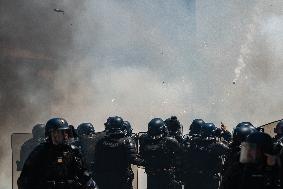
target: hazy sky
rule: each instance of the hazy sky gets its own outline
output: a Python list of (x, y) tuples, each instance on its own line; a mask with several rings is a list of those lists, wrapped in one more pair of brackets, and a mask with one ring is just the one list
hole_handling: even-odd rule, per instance
[[(39, 122), (45, 123), (49, 118), (56, 116), (66, 118), (70, 124), (76, 125), (82, 122), (90, 121), (94, 123), (96, 130), (103, 130), (103, 124), (108, 116), (119, 115), (133, 124), (135, 131), (144, 131), (150, 119), (154, 117), (165, 118), (175, 114), (180, 119), (187, 132), (189, 123), (195, 118), (202, 118), (206, 121), (219, 125), (221, 121), (231, 128), (241, 121), (249, 121), (258, 125), (282, 118), (283, 106), (281, 85), (283, 80), (282, 68), (283, 50), (283, 0), (247, 0), (200, 0), (196, 1), (182, 0), (174, 1), (168, 0), (152, 1), (148, 0), (138, 1), (116, 0), (85, 0), (81, 1), (69, 0), (57, 1), (35, 0), (22, 1), (0, 0), (0, 51), (3, 56), (0, 57), (0, 98), (1, 138), (0, 181), (0, 189), (6, 189), (11, 187), (9, 180), (11, 168), (4, 165), (10, 165), (10, 136), (12, 132), (30, 132), (33, 125)], [(57, 8), (64, 10), (64, 14), (53, 10)]]

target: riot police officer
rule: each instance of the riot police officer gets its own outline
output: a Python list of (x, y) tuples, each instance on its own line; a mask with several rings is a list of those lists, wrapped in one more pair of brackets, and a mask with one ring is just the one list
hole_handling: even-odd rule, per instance
[(140, 165), (144, 164), (143, 160), (138, 157), (135, 143), (129, 137), (125, 137), (124, 128), (124, 120), (120, 117), (117, 116), (113, 117), (109, 117), (105, 125), (107, 128), (105, 136), (97, 142), (95, 150), (94, 175), (99, 189), (132, 189), (132, 183), (134, 176), (131, 168), (131, 164)]
[(273, 139), (274, 143), (274, 149), (276, 154), (279, 154), (283, 146), (283, 120), (280, 120), (277, 124), (275, 128), (274, 129), (274, 133), (276, 134)]
[(28, 140), (21, 146), (20, 155), (20, 161), (17, 161), (17, 170), (20, 171), (22, 170), (25, 160), (27, 159), (29, 155), (33, 150), (34, 148), (40, 144), (45, 141), (44, 131), (45, 129), (45, 125), (43, 124), (37, 124), (33, 127), (32, 132), (32, 138)]
[(171, 116), (171, 117), (165, 120), (165, 125), (167, 126), (168, 132), (168, 136), (175, 138), (180, 144), (184, 144), (185, 141), (184, 140), (182, 133), (182, 126), (180, 122), (179, 121), (176, 116)]
[(233, 131), (232, 142), (229, 146), (229, 151), (226, 158), (225, 163), (223, 170), (224, 171), (226, 171), (224, 170), (232, 164), (230, 163), (236, 162), (238, 161), (240, 149), (241, 149), (241, 143), (245, 140), (247, 136), (251, 134), (251, 133), (258, 132), (256, 128), (249, 122), (241, 122), (235, 127)]
[(245, 140), (248, 135), (252, 133), (257, 132), (256, 126), (255, 128), (250, 122), (241, 122), (234, 128), (233, 133), (231, 147), (234, 150), (238, 152), (240, 151), (240, 144)]
[(141, 157), (145, 160), (146, 164), (145, 169), (147, 176), (147, 189), (174, 189), (182, 187), (176, 177), (176, 173), (180, 167), (179, 165), (182, 152), (182, 148), (178, 141), (174, 138), (167, 136), (166, 130), (166, 126), (164, 122), (161, 118), (153, 118), (148, 124), (148, 131), (140, 137), (140, 153)]
[(93, 170), (94, 162), (94, 155), (96, 142), (95, 131), (94, 127), (92, 123), (81, 123), (77, 128), (77, 132), (79, 140), (78, 139), (78, 144), (81, 150), (82, 154), (82, 158), (84, 166), (90, 171)]
[(20, 176), (18, 179), (18, 189), (23, 189), (81, 189), (88, 186), (91, 182), (93, 184), (92, 180), (82, 166), (81, 158), (80, 154), (78, 150), (75, 146), (70, 145), (68, 139), (71, 134), (71, 130), (66, 120), (61, 118), (53, 118), (46, 123), (45, 130), (46, 142), (38, 146), (30, 155), (26, 161)]
[(224, 144), (216, 140), (215, 132), (216, 126), (212, 123), (204, 123), (201, 128), (201, 137), (191, 139), (187, 149), (185, 156), (184, 171), (184, 175), (185, 189), (216, 189), (219, 187), (220, 177), (220, 173), (222, 169), (223, 164), (223, 160), (225, 156), (228, 151), (228, 147)]
[(234, 162), (227, 170), (224, 177), (221, 185), (221, 189), (249, 189), (253, 188), (260, 189), (274, 189), (278, 188), (278, 169), (275, 156), (273, 154), (272, 138), (268, 134), (261, 132), (255, 132), (250, 134), (242, 144), (241, 149), (239, 161)]
[(279, 158), (280, 171), (279, 174), (280, 175), (279, 178), (281, 183), (281, 188), (283, 188), (283, 120), (280, 120), (277, 124), (275, 128), (274, 129), (274, 133), (276, 134), (273, 139), (273, 146), (274, 154), (276, 154)]

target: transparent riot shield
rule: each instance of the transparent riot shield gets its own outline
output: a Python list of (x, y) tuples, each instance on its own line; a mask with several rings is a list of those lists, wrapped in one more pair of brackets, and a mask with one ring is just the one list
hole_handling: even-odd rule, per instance
[(25, 163), (21, 160), (20, 155), (22, 145), (27, 141), (32, 138), (32, 134), (30, 133), (14, 133), (11, 135), (11, 139), (12, 157), (12, 189), (17, 189), (17, 180), (20, 174), (22, 167), (22, 165)]

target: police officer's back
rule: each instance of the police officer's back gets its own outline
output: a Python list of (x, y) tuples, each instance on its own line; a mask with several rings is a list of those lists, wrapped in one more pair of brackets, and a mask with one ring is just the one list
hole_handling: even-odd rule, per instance
[(95, 131), (94, 127), (92, 123), (81, 123), (77, 128), (77, 132), (79, 140), (78, 140), (77, 144), (80, 148), (82, 153), (82, 158), (84, 166), (90, 171), (93, 170), (94, 162), (94, 155), (96, 143)]
[(205, 123), (202, 119), (194, 119), (190, 125), (189, 128), (189, 132), (186, 136), (185, 141), (186, 139), (186, 150), (184, 155), (184, 159), (183, 176), (183, 180), (185, 183), (188, 182), (188, 178), (189, 180), (191, 179), (191, 175), (193, 172), (192, 170), (194, 162), (193, 164), (192, 160), (194, 159), (191, 153), (197, 153), (198, 147), (200, 144), (202, 140), (202, 136), (201, 135), (202, 129)]
[(116, 116), (114, 117), (109, 117), (105, 124), (107, 128), (106, 132), (106, 136), (98, 141), (96, 145), (95, 152), (94, 173), (97, 184), (100, 189), (131, 189), (132, 187), (133, 173), (131, 169), (131, 164), (143, 165), (143, 160), (137, 156), (136, 145), (133, 140), (130, 140), (129, 137), (125, 137), (124, 128), (124, 123), (121, 117)]
[(192, 189), (198, 188), (203, 189), (209, 189), (218, 188), (219, 184), (220, 177), (219, 175), (222, 169), (223, 158), (226, 154), (229, 148), (224, 144), (217, 141), (213, 131), (217, 128), (213, 123), (204, 123), (201, 128), (201, 137), (193, 137), (190, 141), (186, 154), (185, 158), (184, 171), (185, 177), (184, 175), (185, 188)]
[(172, 189), (177, 188), (181, 185), (176, 181), (176, 169), (178, 169), (180, 157), (182, 150), (181, 146), (178, 141), (174, 138), (166, 136), (166, 128), (165, 124), (161, 118), (155, 118), (150, 121), (148, 125), (148, 132), (140, 137), (140, 154), (142, 158), (144, 158), (146, 163), (145, 170), (147, 174), (147, 189)]
[(20, 176), (18, 180), (18, 189), (79, 189), (85, 187), (90, 179), (90, 178), (82, 167), (81, 158), (79, 151), (73, 146), (69, 145), (68, 139), (71, 133), (70, 127), (68, 125), (67, 121), (61, 118), (53, 118), (46, 123), (45, 132), (47, 140), (46, 142), (38, 146), (30, 155), (26, 161)]

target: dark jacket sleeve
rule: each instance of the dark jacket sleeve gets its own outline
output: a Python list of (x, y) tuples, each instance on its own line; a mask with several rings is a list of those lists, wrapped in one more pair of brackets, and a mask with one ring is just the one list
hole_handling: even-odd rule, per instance
[(137, 146), (134, 140), (130, 138), (128, 138), (125, 140), (125, 144), (127, 152), (128, 159), (130, 163), (136, 165), (140, 166), (144, 166), (144, 164), (145, 164), (143, 159), (138, 155), (136, 146)]
[(223, 177), (220, 187), (220, 189), (238, 189), (241, 187), (239, 186), (242, 180), (241, 177), (242, 179), (243, 170), (241, 164), (238, 162), (234, 162), (236, 163), (231, 164), (231, 166), (227, 168), (227, 169), (224, 174)]
[(43, 158), (45, 155), (45, 149), (43, 145), (40, 145), (33, 150), (25, 162), (21, 173), (20, 176), (17, 181), (18, 187), (20, 189), (34, 189), (39, 187), (40, 182), (42, 178), (41, 172), (43, 163)]
[(74, 160), (73, 164), (75, 169), (77, 178), (76, 178), (78, 183), (83, 186), (86, 186), (88, 182), (89, 182), (91, 178), (90, 173), (83, 165), (82, 161), (82, 157), (80, 149), (74, 146), (72, 146), (74, 155)]
[(144, 134), (140, 136), (138, 140), (139, 142), (139, 156), (143, 158), (144, 158), (144, 153), (145, 139), (145, 135)]

